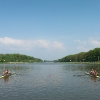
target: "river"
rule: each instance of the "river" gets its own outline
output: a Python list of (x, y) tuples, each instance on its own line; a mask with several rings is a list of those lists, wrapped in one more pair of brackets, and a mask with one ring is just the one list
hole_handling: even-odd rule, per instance
[(58, 63), (53, 63), (47, 62), (49, 63), (44, 63), (18, 64), (0, 64), (0, 74), (2, 75), (3, 70), (8, 69), (12, 72), (16, 73), (8, 78), (1, 78), (0, 81), (0, 99), (3, 100), (95, 100), (100, 100), (100, 79), (91, 77), (85, 74), (86, 71), (90, 71), (93, 68), (97, 70), (100, 74), (100, 65), (90, 64), (83, 64), (85, 63), (80, 64), (76, 64)]

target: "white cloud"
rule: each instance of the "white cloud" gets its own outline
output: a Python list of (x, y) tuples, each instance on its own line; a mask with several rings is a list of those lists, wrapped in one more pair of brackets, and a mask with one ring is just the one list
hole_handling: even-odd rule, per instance
[(63, 50), (65, 50), (65, 48), (63, 44), (59, 42), (55, 41), (54, 43), (53, 41), (53, 46), (52, 44), (53, 48)]
[(49, 42), (45, 40), (41, 39), (43, 40), (37, 40), (33, 41), (33, 43), (36, 47), (49, 48)]
[[(40, 57), (44, 59), (49, 57), (49, 59), (53, 59), (51, 58), (55, 59), (58, 58), (71, 54), (73, 54), (81, 52), (86, 52), (97, 47), (100, 47), (100, 39), (96, 38), (90, 38), (86, 40), (79, 40), (81, 39), (76, 40), (73, 42), (74, 41), (69, 41), (69, 39), (66, 43), (66, 47), (65, 46), (62, 42), (56, 41), (51, 41), (43, 39), (31, 40), (17, 39), (6, 37), (2, 38), (0, 38), (0, 47), (1, 51), (0, 52), (3, 53), (1, 52), (6, 53), (13, 53), (17, 52), (18, 53), (22, 53), (30, 55), (34, 55), (32, 56), (40, 58), (38, 57)], [(67, 49), (65, 48), (67, 47)]]
[(88, 49), (86, 47), (82, 46), (78, 46), (77, 49), (81, 51), (87, 51)]
[(22, 45), (24, 41), (22, 40), (15, 39), (6, 37), (2, 38), (0, 38), (0, 43), (6, 45), (17, 45), (15, 46), (19, 45)]
[(48, 41), (43, 39), (39, 40), (25, 40), (15, 39), (7, 37), (3, 37), (5, 38), (0, 38), (0, 44), (3, 46), (7, 46), (7, 48), (12, 50), (13, 48), (13, 50), (16, 49), (21, 50), (19, 49), (24, 50), (33, 50), (39, 48), (40, 50), (40, 48), (42, 49), (45, 48), (43, 49), (54, 50), (52, 49), (56, 50), (54, 49), (60, 50), (64, 50), (65, 48), (63, 44), (59, 42), (55, 41), (57, 42)]
[(89, 38), (89, 39), (84, 41), (80, 40), (75, 40), (75, 41), (77, 44), (77, 49), (81, 51), (87, 51), (91, 49), (93, 49), (97, 47), (100, 47), (100, 41), (98, 39), (94, 38)]
[(78, 39), (79, 40), (75, 40), (75, 42), (81, 44), (82, 45), (86, 45), (87, 43), (87, 41), (82, 41)]
[(100, 46), (100, 41), (99, 41), (95, 39), (91, 38), (90, 40), (90, 44), (94, 46)]

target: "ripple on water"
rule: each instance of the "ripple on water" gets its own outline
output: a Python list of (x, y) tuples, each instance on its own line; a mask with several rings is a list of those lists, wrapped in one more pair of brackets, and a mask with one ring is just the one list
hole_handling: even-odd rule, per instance
[[(72, 64), (73, 65), (67, 64), (55, 63), (49, 64), (42, 63), (40, 64), (31, 64), (30, 68), (28, 64), (28, 66), (23, 64), (19, 66), (16, 66), (16, 70), (12, 69), (17, 73), (8, 79), (10, 80), (4, 82), (4, 81), (2, 78), (0, 81), (0, 99), (3, 100), (95, 100), (93, 99), (99, 100), (99, 95), (100, 91), (99, 86), (100, 88), (100, 81), (98, 78), (96, 81), (92, 80), (89, 76), (84, 75), (83, 70), (80, 70), (80, 65), (76, 65)], [(12, 67), (9, 66), (11, 70)], [(86, 67), (87, 69), (87, 66)]]

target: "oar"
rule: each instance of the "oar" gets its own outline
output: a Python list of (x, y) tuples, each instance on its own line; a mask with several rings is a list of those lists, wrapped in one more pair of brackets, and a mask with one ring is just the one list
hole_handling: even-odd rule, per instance
[(1, 78), (3, 78), (5, 76), (3, 75), (1, 76), (0, 77)]

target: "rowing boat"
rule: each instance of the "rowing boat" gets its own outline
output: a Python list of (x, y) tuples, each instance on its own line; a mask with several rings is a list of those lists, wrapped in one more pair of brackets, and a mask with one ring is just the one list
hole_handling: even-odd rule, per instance
[(15, 73), (11, 73), (4, 75), (0, 76), (0, 78), (7, 78)]
[(85, 74), (91, 76), (91, 77), (100, 78), (100, 76), (96, 75), (98, 76), (91, 75), (90, 73), (86, 72), (85, 73)]

